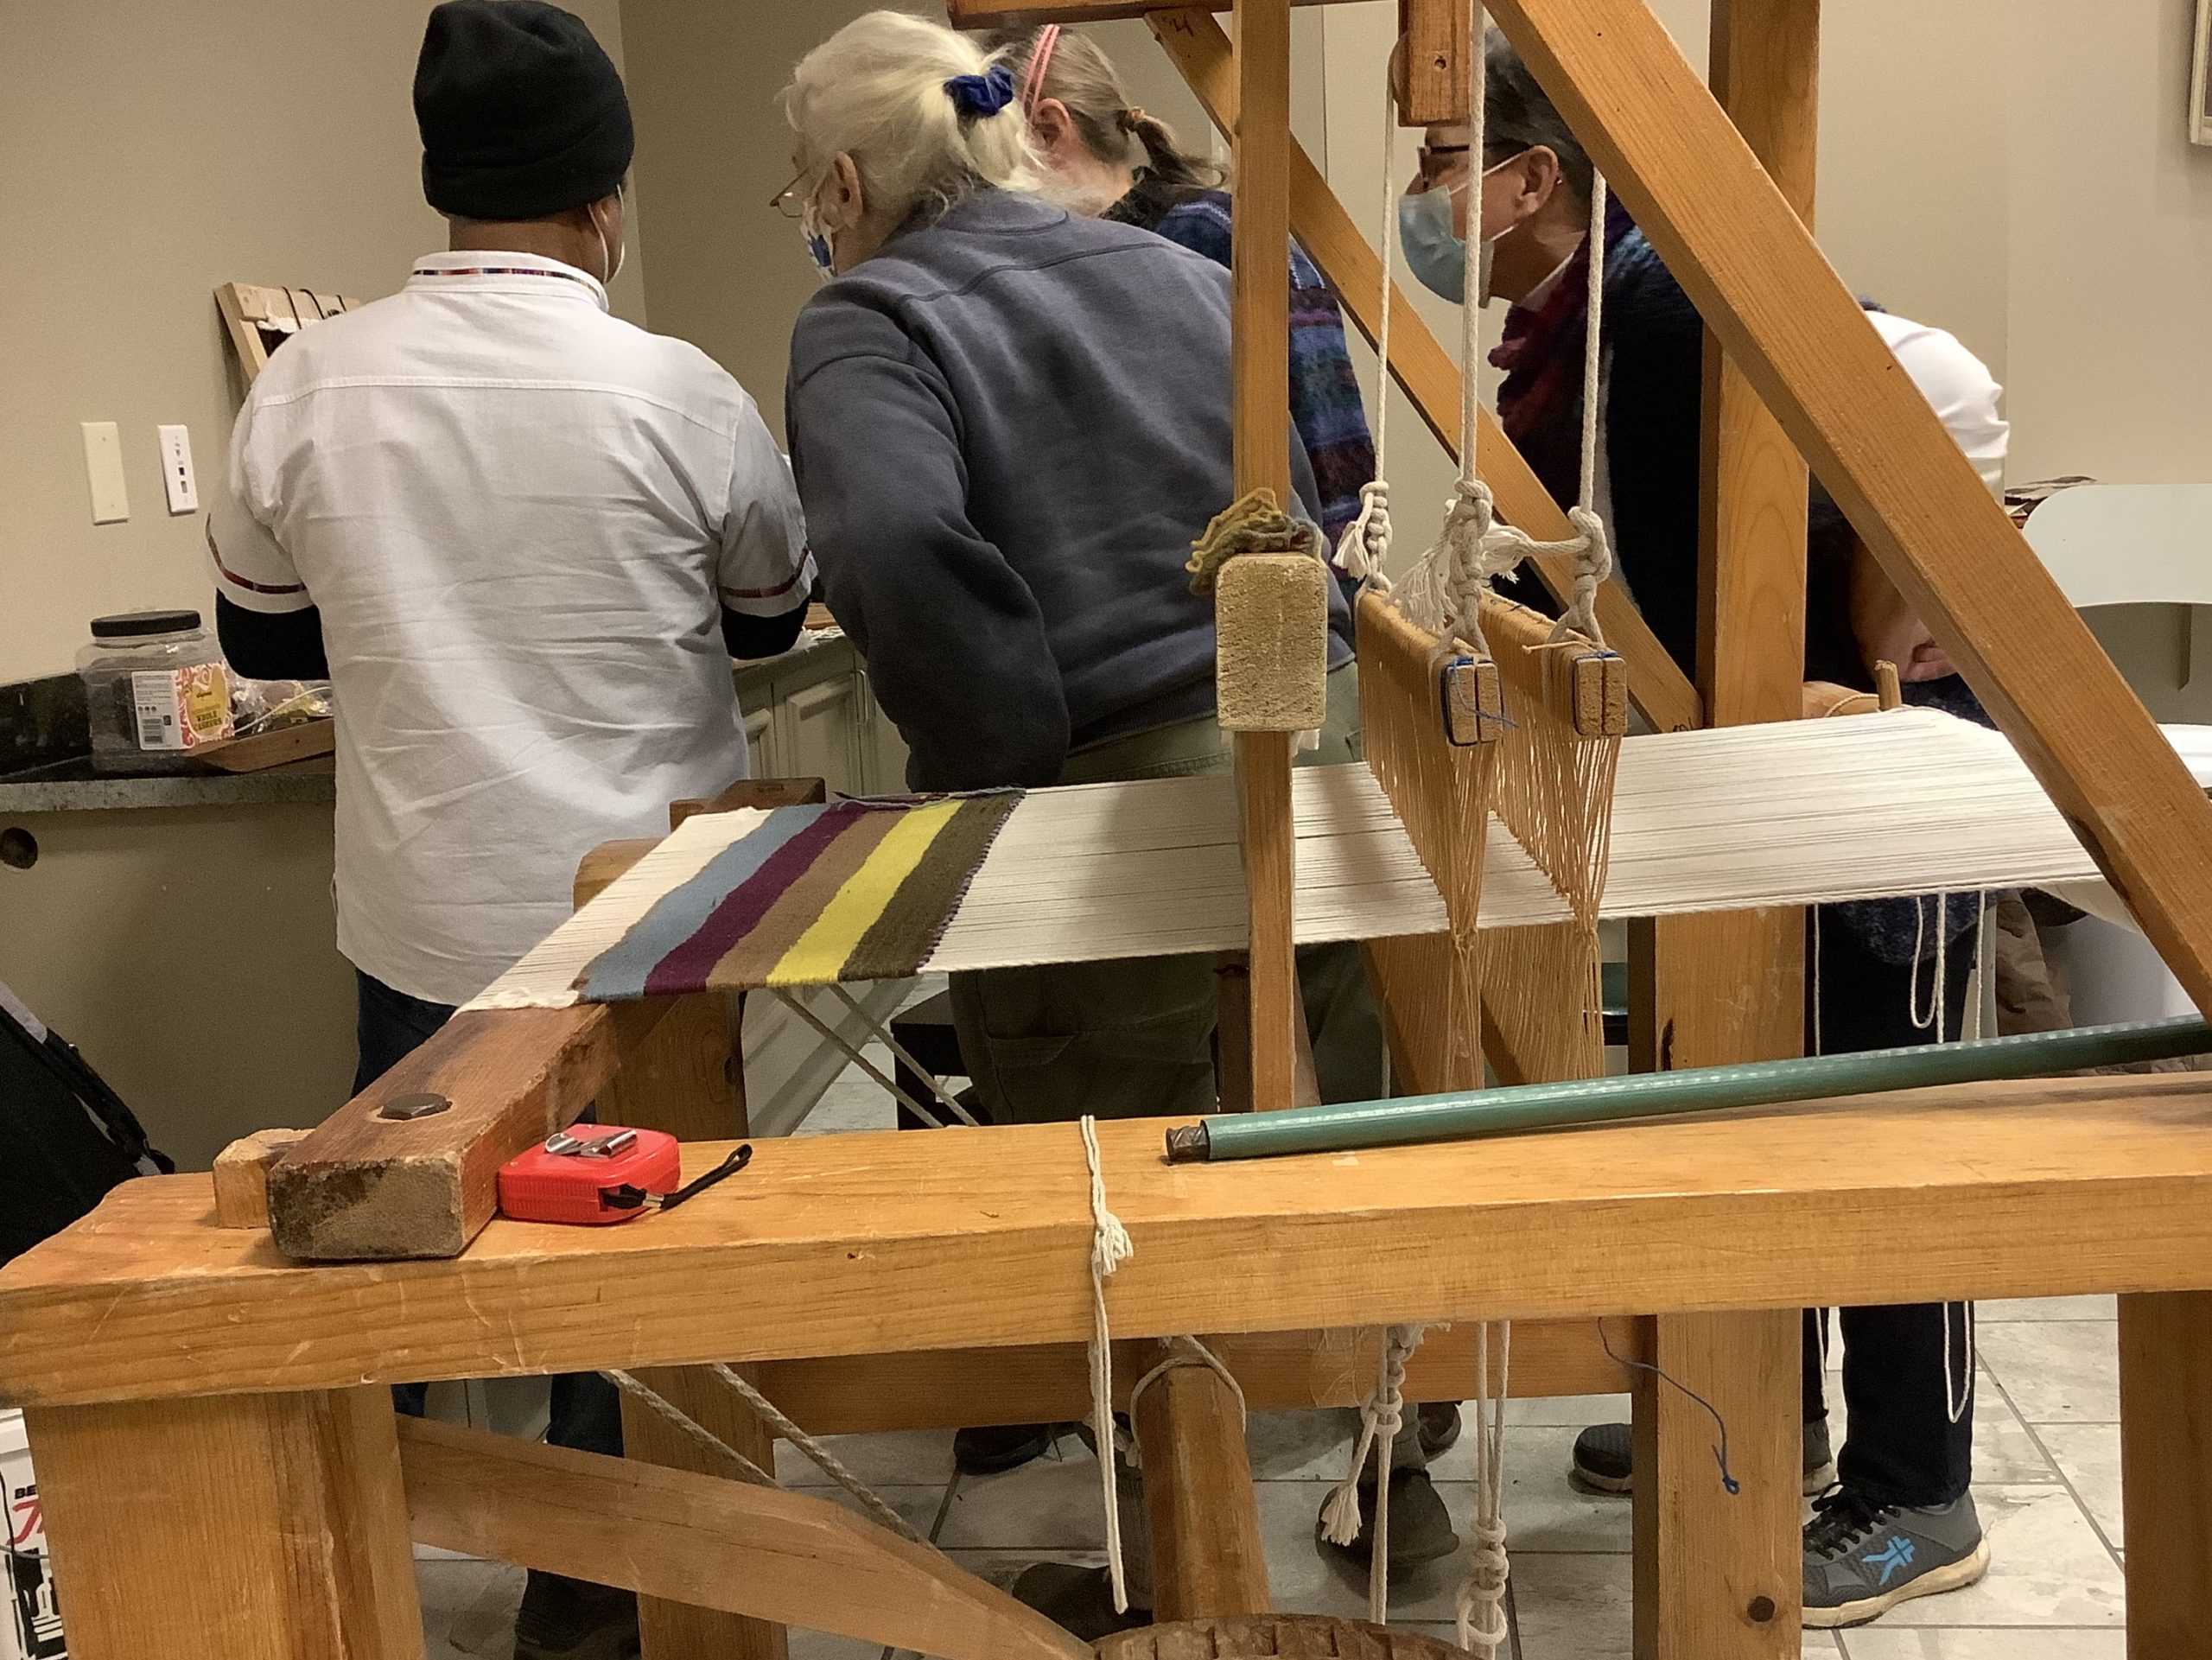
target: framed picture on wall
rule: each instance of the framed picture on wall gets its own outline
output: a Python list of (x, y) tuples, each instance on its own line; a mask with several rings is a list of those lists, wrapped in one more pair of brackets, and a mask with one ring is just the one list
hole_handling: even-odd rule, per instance
[(2192, 143), (2212, 147), (2212, 0), (2197, 0), (2189, 113), (2189, 136)]

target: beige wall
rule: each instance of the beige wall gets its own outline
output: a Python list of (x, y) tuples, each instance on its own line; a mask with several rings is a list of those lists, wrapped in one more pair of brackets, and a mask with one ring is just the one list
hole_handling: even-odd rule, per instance
[[(804, 6), (741, 5), (728, 0), (623, 0), (626, 71), (639, 128), (639, 198), (653, 225), (655, 258), (645, 285), (654, 328), (696, 342), (747, 386), (775, 432), (783, 433), (782, 400), (791, 321), (818, 284), (797, 227), (767, 205), (793, 174), (791, 135), (776, 101), (798, 59), (847, 22), (874, 7), (865, 0), (828, 0)], [(1194, 99), (1139, 22), (1102, 24), (1092, 32), (1123, 69), (1134, 99), (1174, 125), (1192, 147), (1204, 147), (1209, 129)], [(1295, 118), (1318, 141), (1323, 119), (1319, 76), (1303, 77)], [(1319, 50), (1319, 17), (1308, 12), (1295, 25), (1301, 58)]]
[[(168, 516), (155, 447), (157, 423), (187, 423), (203, 504), (219, 480), (236, 398), (212, 289), (230, 280), (304, 285), (374, 297), (398, 286), (413, 256), (443, 243), (443, 225), (423, 202), (409, 88), (429, 0), (372, 0), (309, 8), (270, 0), (111, 0), (101, 5), (29, 3), (0, 6), (0, 156), (5, 156), (9, 234), (0, 239), (0, 494), (8, 524), (0, 544), (0, 680), (67, 668), (92, 614), (156, 605), (210, 605), (199, 518)], [(126, 524), (92, 525), (79, 423), (118, 423), (132, 512)], [(620, 60), (618, 0), (569, 0)], [(617, 306), (641, 315), (644, 277), (634, 241)]]
[[(0, 679), (67, 669), (92, 614), (156, 605), (210, 605), (199, 518), (168, 517), (154, 451), (157, 423), (188, 423), (203, 503), (219, 481), (236, 395), (212, 289), (228, 279), (302, 284), (372, 297), (398, 286), (413, 256), (443, 243), (443, 226), (423, 202), (409, 90), (428, 0), (372, 0), (308, 9), (273, 0), (127, 0), (82, 4), (0, 5), (0, 156), (5, 156), (8, 233), (0, 245)], [(84, 1050), (141, 1114), (158, 1144), (195, 1164), (245, 1129), (317, 1122), (344, 1097), (353, 1060), (351, 972), (332, 945), (329, 810), (283, 807), (23, 816), (42, 851), (32, 870), (0, 869), (0, 976)], [(78, 423), (112, 419), (120, 426), (133, 517), (119, 525), (92, 525)], [(619, 60), (617, 0), (568, 0)], [(642, 315), (642, 270), (635, 239), (615, 302), (632, 317)]]

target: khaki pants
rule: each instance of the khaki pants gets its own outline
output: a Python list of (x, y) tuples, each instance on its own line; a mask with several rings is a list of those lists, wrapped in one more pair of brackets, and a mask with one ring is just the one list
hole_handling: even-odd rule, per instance
[[(1215, 963), (1209, 956), (1184, 956), (978, 971), (950, 976), (950, 993), (960, 1048), (981, 1103), (993, 1121), (1009, 1123), (1194, 1115), (1214, 1111), (1217, 1100), (1214, 1054), (1217, 1007)], [(1321, 1097), (1324, 1102), (1375, 1099), (1383, 1089), (1383, 1036), (1357, 945), (1338, 944), (1300, 951), (1300, 979)], [(1209, 718), (1115, 740), (1071, 757), (1058, 782), (1069, 785), (1223, 773), (1231, 766), (1225, 734)], [(1328, 676), (1328, 719), (1319, 750), (1298, 756), (1300, 764), (1341, 764), (1362, 759), (1357, 671), (1348, 665)]]

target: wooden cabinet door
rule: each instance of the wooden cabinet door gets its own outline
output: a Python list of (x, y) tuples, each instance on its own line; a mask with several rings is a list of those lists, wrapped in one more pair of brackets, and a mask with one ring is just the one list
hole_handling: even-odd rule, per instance
[(822, 777), (833, 793), (861, 794), (868, 790), (859, 754), (857, 712), (861, 696), (858, 675), (847, 674), (804, 687), (779, 700), (778, 773), (784, 776)]

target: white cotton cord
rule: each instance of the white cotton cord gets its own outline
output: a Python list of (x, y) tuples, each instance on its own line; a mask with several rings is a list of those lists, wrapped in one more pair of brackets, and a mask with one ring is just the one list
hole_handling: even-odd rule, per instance
[(1474, 1439), (1475, 1508), (1466, 1573), (1458, 1590), (1455, 1604), (1458, 1644), (1478, 1660), (1495, 1660), (1510, 1637), (1504, 1612), (1504, 1597), (1510, 1573), (1502, 1504), (1506, 1402), (1510, 1399), (1510, 1324), (1498, 1322), (1501, 1342), (1497, 1390), (1492, 1395), (1490, 1381), (1490, 1322), (1478, 1326)]
[(1932, 1041), (1939, 1045), (1946, 1040), (1947, 998), (1946, 994), (1948, 921), (1948, 893), (1939, 892), (1934, 895), (1936, 913), (1934, 983), (1927, 1014), (1921, 1013), (1918, 987), (1918, 972), (1925, 942), (1927, 895), (1915, 894), (1916, 938), (1909, 986), (1909, 1016), (1916, 1030), (1933, 1030)]
[(1381, 279), (1376, 337), (1378, 372), (1374, 431), (1374, 479), (1361, 487), (1359, 513), (1340, 537), (1334, 561), (1338, 569), (1386, 595), (1392, 587), (1385, 569), (1392, 536), (1387, 476), (1387, 434), (1391, 383), (1390, 349), (1396, 201), (1394, 194), (1397, 119), (1395, 94), (1386, 75), (1383, 86), (1383, 207), (1379, 240)]
[(1989, 994), (1989, 961), (1985, 950), (1988, 910), (1988, 889), (1980, 889), (1977, 895), (1977, 913), (1974, 933), (1974, 953), (1969, 998), (1964, 1017), (1962, 1037), (1970, 1042), (1985, 1037), (1985, 1008)]
[(1470, 164), (1475, 176), (1467, 208), (1471, 233), (1462, 239), (1465, 254), (1461, 310), (1461, 430), (1460, 476), (1462, 493), (1478, 479), (1477, 444), (1479, 424), (1478, 374), (1481, 275), (1480, 180), (1486, 143), (1486, 48), (1487, 10), (1483, 0), (1469, 0)]
[(1241, 1423), (1249, 1423), (1249, 1412), (1243, 1387), (1226, 1364), (1195, 1336), (1178, 1336), (1167, 1339), (1167, 1351), (1163, 1358), (1141, 1376), (1130, 1391), (1129, 1409), (1133, 1415), (1142, 1395), (1155, 1383), (1173, 1370), (1197, 1366), (1211, 1371), (1226, 1383), (1237, 1404)]
[(1104, 1292), (1104, 1281), (1134, 1254), (1134, 1246), (1123, 1224), (1108, 1205), (1095, 1117), (1086, 1115), (1080, 1120), (1080, 1132), (1086, 1159), (1094, 1235), (1090, 1259), (1093, 1325), (1089, 1356), (1091, 1391), (1091, 1420), (1098, 1449), (1109, 1566), (1116, 1612), (1127, 1612), (1128, 1603), (1122, 1543), (1112, 1398), (1111, 1342)]
[(728, 1445), (674, 1404), (624, 1370), (609, 1370), (601, 1374), (623, 1393), (640, 1401), (690, 1439), (739, 1472), (743, 1479), (763, 1486), (777, 1489), (780, 1485), (771, 1473)]
[(913, 1543), (929, 1545), (929, 1540), (857, 1477), (821, 1442), (779, 1410), (762, 1392), (728, 1365), (717, 1363), (709, 1368), (712, 1375), (744, 1401), (775, 1434), (790, 1441), (798, 1451), (864, 1508), (879, 1523)]
[(1427, 1327), (1419, 1324), (1400, 1324), (1385, 1328), (1379, 1353), (1377, 1384), (1360, 1407), (1361, 1426), (1346, 1475), (1331, 1492), (1322, 1512), (1324, 1536), (1335, 1544), (1349, 1548), (1360, 1537), (1359, 1485), (1372, 1451), (1376, 1453), (1377, 1485), (1370, 1562), (1369, 1619), (1376, 1625), (1387, 1622), (1389, 1557), (1389, 1489), (1395, 1439), (1403, 1426), (1403, 1389), (1408, 1362), (1423, 1341)]
[(1952, 1382), (1955, 1373), (1951, 1333), (1951, 1303), (1945, 1303), (1942, 1307), (1944, 1388), (1948, 1423), (1956, 1426), (1970, 1408), (1973, 1394), (1973, 1373), (1976, 1363), (1974, 1305), (1966, 1302), (1955, 1305), (1960, 1309), (1966, 1350), (1965, 1368), (1959, 1375), (1958, 1391), (1955, 1398)]
[(1603, 175), (1593, 171), (1590, 220), (1586, 248), (1587, 276), (1581, 432), (1577, 505), (1594, 515), (1603, 352), (1602, 325), (1606, 255), (1605, 237), (1608, 187)]

